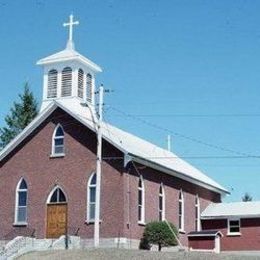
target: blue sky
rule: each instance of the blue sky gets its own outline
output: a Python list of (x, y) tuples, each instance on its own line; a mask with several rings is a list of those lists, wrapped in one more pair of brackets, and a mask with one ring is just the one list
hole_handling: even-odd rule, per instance
[[(42, 69), (34, 64), (39, 59), (60, 50), (65, 47), (68, 33), (61, 25), (68, 20), (69, 15), (72, 11), (81, 24), (75, 29), (74, 39), (77, 50), (101, 66), (104, 72), (97, 76), (97, 84), (102, 83), (115, 91), (105, 96), (105, 119), (122, 128), (136, 134), (166, 148), (166, 137), (169, 132), (191, 137), (213, 145), (233, 150), (234, 153), (216, 149), (172, 134), (172, 150), (218, 181), (233, 193), (224, 200), (231, 201), (241, 200), (241, 196), (247, 191), (253, 196), (254, 200), (260, 200), (260, 158), (231, 158), (242, 154), (260, 156), (260, 110), (259, 106), (260, 92), (260, 1), (202, 1), (188, 0), (172, 1), (138, 0), (80, 1), (8, 1), (0, 0), (0, 48), (1, 52), (0, 81), (0, 126), (4, 125), (4, 118), (13, 102), (21, 91), (25, 80), (29, 82), (40, 103), (42, 91)], [(149, 126), (112, 109), (114, 108), (170, 130), (164, 131)]]

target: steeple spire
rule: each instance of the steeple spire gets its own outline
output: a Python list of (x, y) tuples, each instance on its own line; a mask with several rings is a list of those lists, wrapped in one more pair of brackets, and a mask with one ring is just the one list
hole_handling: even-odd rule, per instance
[(69, 38), (67, 44), (67, 48), (70, 49), (74, 49), (73, 34), (73, 25), (78, 25), (79, 23), (79, 21), (73, 21), (73, 16), (72, 13), (69, 17), (69, 22), (67, 23), (63, 23), (63, 26), (66, 27), (68, 26), (69, 28)]

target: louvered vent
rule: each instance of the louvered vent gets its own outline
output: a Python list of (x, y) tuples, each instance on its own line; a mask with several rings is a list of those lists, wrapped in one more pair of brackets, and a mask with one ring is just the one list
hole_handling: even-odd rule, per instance
[(61, 95), (62, 97), (71, 96), (72, 92), (72, 69), (69, 67), (67, 67), (63, 69), (62, 74), (62, 80)]
[(48, 87), (47, 98), (56, 98), (57, 96), (57, 74), (58, 74), (57, 70), (56, 70), (53, 69), (48, 72)]
[(78, 72), (78, 97), (83, 98), (83, 93), (84, 77), (84, 71), (81, 69), (79, 69)]
[(87, 100), (91, 102), (92, 98), (92, 75), (88, 73), (87, 75), (86, 86), (87, 84), (86, 94)]

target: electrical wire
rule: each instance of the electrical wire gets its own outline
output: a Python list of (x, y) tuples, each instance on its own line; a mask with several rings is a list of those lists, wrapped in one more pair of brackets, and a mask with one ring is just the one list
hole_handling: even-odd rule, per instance
[(228, 148), (210, 143), (203, 141), (199, 139), (176, 132), (166, 128), (166, 127), (159, 126), (155, 124), (143, 119), (127, 113), (116, 108), (112, 106), (110, 106), (111, 110), (113, 110), (119, 113), (120, 113), (126, 117), (130, 118), (137, 121), (154, 128), (168, 133), (169, 134), (170, 133), (175, 136), (194, 142), (199, 144), (202, 145), (218, 150), (235, 154), (250, 157), (254, 157), (256, 156), (245, 152), (238, 151)]

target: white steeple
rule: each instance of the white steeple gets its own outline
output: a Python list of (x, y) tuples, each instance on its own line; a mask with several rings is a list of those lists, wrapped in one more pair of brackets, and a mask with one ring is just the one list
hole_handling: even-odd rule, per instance
[(81, 103), (86, 103), (90, 105), (94, 105), (95, 77), (96, 73), (102, 72), (102, 69), (97, 65), (79, 53), (74, 49), (73, 34), (73, 26), (80, 23), (77, 21), (73, 21), (73, 15), (70, 15), (70, 19), (68, 23), (63, 24), (64, 27), (69, 27), (69, 37), (66, 48), (59, 52), (44, 58), (38, 61), (36, 65), (42, 65), (44, 69), (43, 84), (43, 97), (41, 109), (42, 111), (51, 101), (58, 99), (66, 99), (70, 98), (77, 99)]

